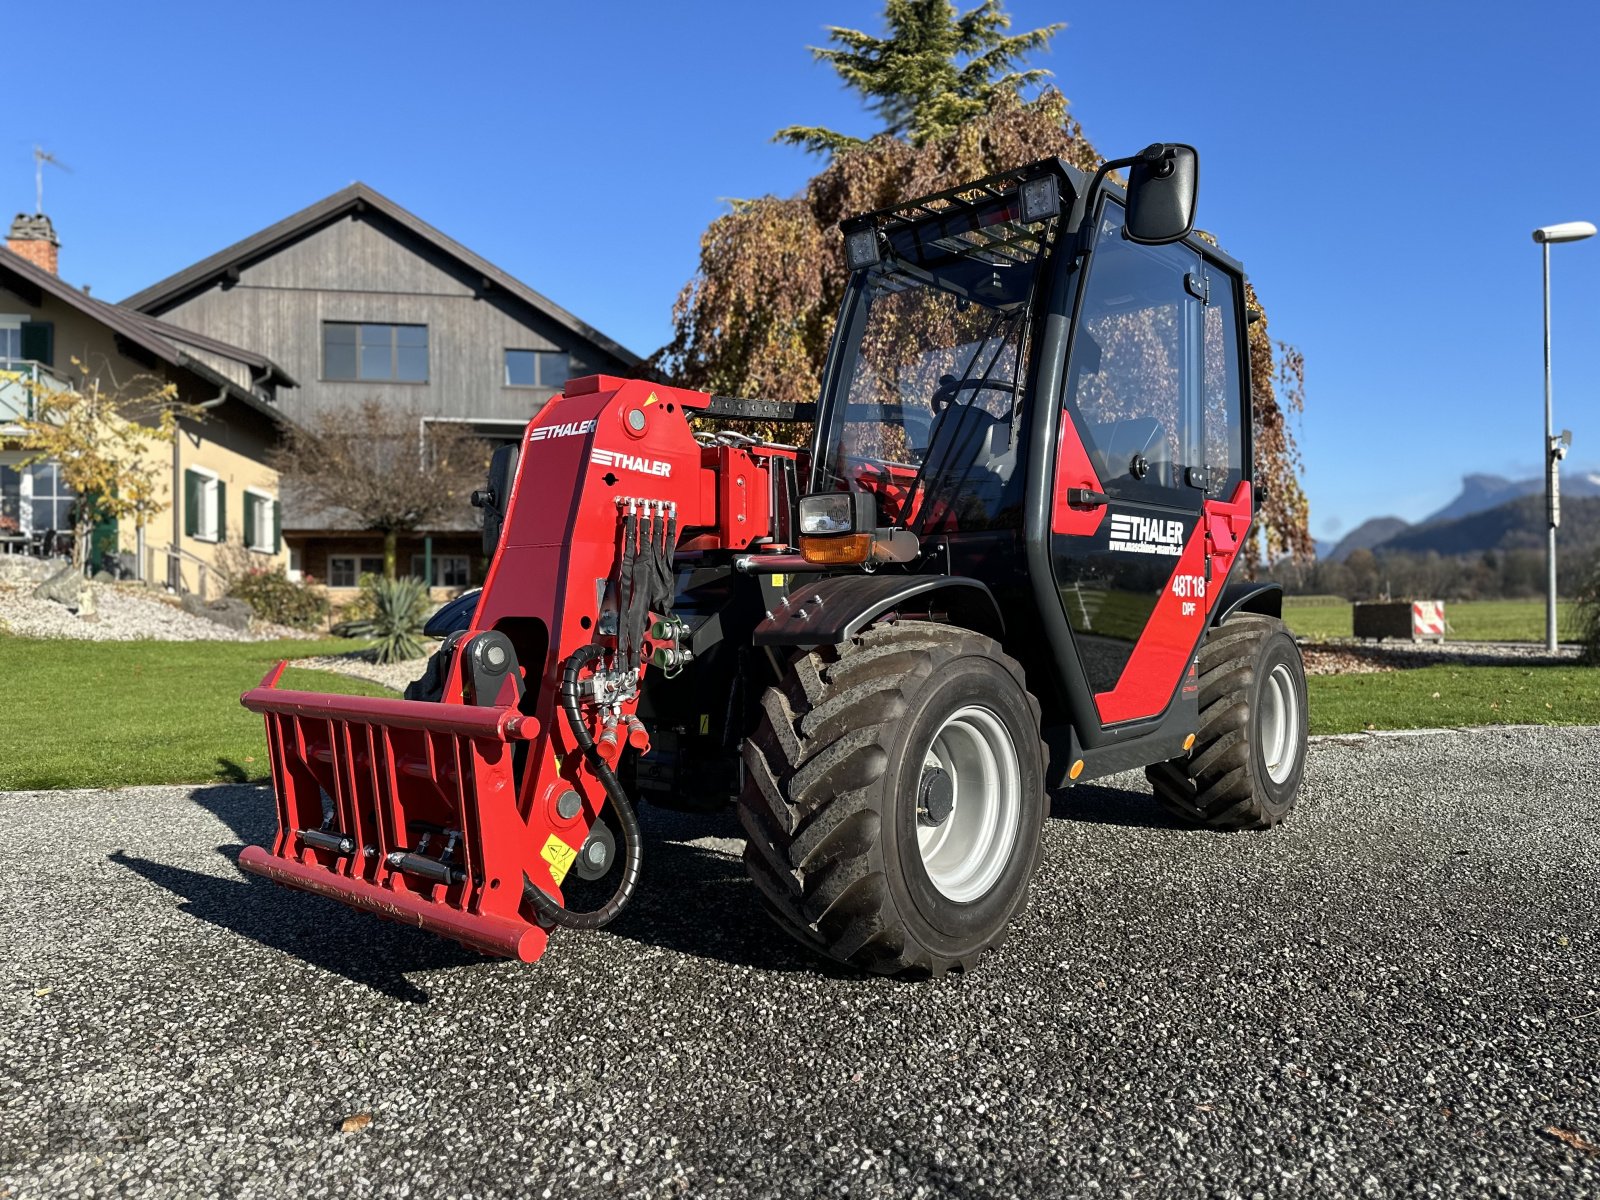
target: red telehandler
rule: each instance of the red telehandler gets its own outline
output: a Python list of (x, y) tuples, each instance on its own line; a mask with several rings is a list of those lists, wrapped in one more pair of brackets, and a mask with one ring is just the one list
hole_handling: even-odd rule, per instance
[[(278, 668), (242, 701), (266, 718), (279, 827), (271, 847), (244, 849), (243, 869), (502, 955), (536, 960), (553, 928), (599, 928), (625, 908), (641, 877), (640, 801), (700, 809), (737, 798), (749, 875), (777, 924), (820, 953), (874, 972), (928, 974), (968, 968), (1002, 939), (1038, 864), (1049, 789), (1143, 766), (1162, 805), (1197, 825), (1246, 830), (1277, 824), (1295, 803), (1306, 749), (1306, 690), (1300, 653), (1281, 623), (1281, 590), (1239, 579), (1253, 520), (1251, 411), (1242, 266), (1192, 231), (1199, 165), (1192, 147), (1159, 144), (1088, 176), (1059, 161), (1041, 162), (844, 223), (850, 282), (815, 406), (735, 399), (599, 375), (574, 381), (494, 456), (480, 506), (489, 566), (484, 587), (445, 606), (428, 624), (443, 645), (403, 700), (335, 697), (277, 689)], [(787, 446), (716, 428), (715, 418), (810, 421), (809, 445)]]

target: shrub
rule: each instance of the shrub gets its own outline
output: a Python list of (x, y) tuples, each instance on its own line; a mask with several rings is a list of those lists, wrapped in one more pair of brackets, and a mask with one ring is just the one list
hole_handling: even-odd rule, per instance
[(1577, 636), (1583, 646), (1585, 659), (1589, 664), (1600, 665), (1600, 555), (1596, 555), (1586, 572), (1576, 600), (1574, 616)]
[(422, 656), (426, 648), (422, 638), (422, 629), (432, 609), (430, 597), (422, 581), (410, 578), (392, 580), (374, 577), (369, 588), (363, 584), (363, 594), (370, 590), (372, 609), (371, 617), (342, 621), (332, 629), (338, 636), (372, 638), (377, 641), (372, 655), (378, 663), (389, 663)]
[(289, 580), (282, 565), (267, 569), (240, 570), (228, 578), (227, 595), (248, 602), (257, 617), (265, 621), (301, 629), (313, 629), (325, 622), (329, 613), (329, 603), (324, 593), (314, 586)]

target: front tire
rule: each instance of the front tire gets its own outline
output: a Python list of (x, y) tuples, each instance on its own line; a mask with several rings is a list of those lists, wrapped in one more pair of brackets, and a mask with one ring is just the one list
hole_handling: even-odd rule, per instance
[(779, 924), (804, 944), (838, 961), (878, 973), (939, 975), (953, 969), (967, 970), (1003, 939), (1038, 864), (1046, 802), (1038, 704), (1027, 690), (1022, 670), (993, 640), (965, 629), (925, 621), (872, 627), (849, 644), (798, 654), (782, 684), (765, 692), (761, 721), (745, 746), (746, 782), (739, 801), (747, 870)]
[(1188, 823), (1224, 830), (1265, 829), (1284, 821), (1295, 804), (1303, 771), (1308, 735), (1306, 679), (1300, 650), (1279, 619), (1247, 613), (1234, 615), (1209, 631), (1199, 653), (1199, 726), (1190, 756), (1153, 765), (1146, 772), (1158, 799), (1167, 810)]

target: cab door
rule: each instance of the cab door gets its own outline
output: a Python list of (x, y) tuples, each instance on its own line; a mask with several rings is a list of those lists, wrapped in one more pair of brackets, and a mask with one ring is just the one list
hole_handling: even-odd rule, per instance
[[(1222, 326), (1207, 317), (1215, 270), (1189, 245), (1143, 246), (1122, 238), (1122, 206), (1108, 198), (1101, 211), (1074, 324), (1063, 397), (1052, 515), (1051, 558), (1060, 597), (1103, 726), (1159, 716), (1194, 681), (1186, 681), (1210, 606), (1213, 585), (1208, 504), (1230, 476), (1228, 438), (1237, 433), (1239, 396), (1223, 400), (1208, 436), (1207, 372), (1208, 341), (1215, 351)], [(1233, 304), (1233, 287), (1223, 275), (1215, 302)]]

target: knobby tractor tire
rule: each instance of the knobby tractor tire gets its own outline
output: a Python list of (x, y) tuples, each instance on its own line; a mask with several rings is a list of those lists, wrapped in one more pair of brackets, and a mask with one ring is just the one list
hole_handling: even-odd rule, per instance
[(1304, 765), (1307, 736), (1306, 682), (1300, 650), (1279, 619), (1247, 613), (1234, 615), (1209, 631), (1199, 653), (1199, 727), (1189, 756), (1152, 765), (1145, 772), (1164, 808), (1187, 822), (1222, 830), (1266, 829), (1284, 820), (1295, 803)]
[[(778, 924), (815, 952), (876, 973), (931, 975), (970, 968), (1003, 939), (1037, 867), (1046, 810), (1039, 705), (1027, 689), (1023, 671), (993, 640), (965, 629), (921, 621), (873, 627), (847, 644), (798, 654), (781, 685), (766, 690), (761, 720), (744, 747), (746, 779), (739, 802), (747, 870)], [(928, 851), (946, 887), (963, 894), (955, 901), (935, 881), (919, 847), (919, 833), (933, 837), (932, 809), (943, 809), (952, 839), (981, 813), (999, 814), (984, 826), (1000, 840), (961, 839), (987, 867), (961, 877), (975, 894), (965, 895), (936, 846)], [(943, 753), (960, 762), (961, 746), (992, 748), (965, 777), (955, 767), (952, 808), (928, 799), (936, 736)], [(961, 790), (960, 778), (983, 777), (983, 763), (999, 764), (999, 778), (1011, 786)]]

